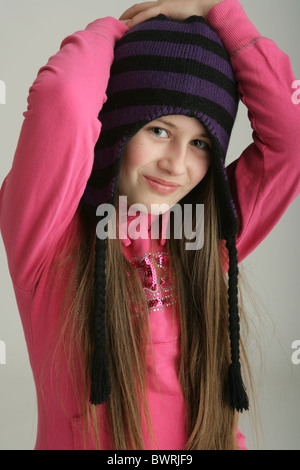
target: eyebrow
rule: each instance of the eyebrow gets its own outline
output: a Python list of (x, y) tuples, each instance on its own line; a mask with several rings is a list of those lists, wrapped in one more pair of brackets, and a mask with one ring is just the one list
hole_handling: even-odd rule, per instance
[[(173, 128), (176, 128), (177, 126), (171, 122), (166, 119), (159, 118), (154, 121), (161, 122), (162, 122), (162, 123), (167, 125)], [(206, 133), (208, 132), (203, 132), (199, 134), (199, 137), (204, 137), (210, 140), (210, 138), (208, 134)]]

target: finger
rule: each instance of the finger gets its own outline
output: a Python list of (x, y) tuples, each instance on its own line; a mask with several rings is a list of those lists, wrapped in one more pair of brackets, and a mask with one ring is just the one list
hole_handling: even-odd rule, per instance
[(127, 26), (128, 26), (128, 21), (130, 20), (118, 20), (120, 21)]
[(148, 19), (155, 17), (160, 14), (160, 8), (158, 7), (154, 8), (151, 8), (144, 11), (143, 11), (135, 16), (130, 20), (128, 21), (127, 25), (130, 29), (131, 28), (142, 22), (147, 20)]
[(138, 4), (136, 4), (131, 7), (124, 12), (119, 19), (122, 20), (131, 18), (146, 9), (149, 8), (153, 7), (155, 3), (158, 3), (155, 1), (148, 1), (150, 2), (145, 2)]

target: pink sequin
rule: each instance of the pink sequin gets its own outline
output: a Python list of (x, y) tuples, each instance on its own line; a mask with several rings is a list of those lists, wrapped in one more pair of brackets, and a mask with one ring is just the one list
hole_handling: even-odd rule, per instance
[(149, 310), (158, 310), (177, 302), (177, 298), (174, 293), (172, 285), (168, 254), (165, 252), (161, 252), (157, 253), (147, 253), (141, 258), (134, 257), (129, 261), (138, 274), (145, 292)]

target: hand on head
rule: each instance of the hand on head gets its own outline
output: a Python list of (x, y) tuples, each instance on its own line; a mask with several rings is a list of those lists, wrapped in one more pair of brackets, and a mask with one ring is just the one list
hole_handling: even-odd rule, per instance
[(224, 0), (158, 0), (156, 1), (152, 1), (135, 4), (124, 12), (119, 19), (125, 23), (130, 28), (148, 19), (156, 16), (160, 14), (163, 14), (174, 19), (182, 20), (194, 15), (206, 17), (211, 8)]

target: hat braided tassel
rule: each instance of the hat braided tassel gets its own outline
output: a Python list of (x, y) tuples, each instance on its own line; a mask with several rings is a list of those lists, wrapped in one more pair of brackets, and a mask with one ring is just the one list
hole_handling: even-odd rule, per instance
[(237, 259), (237, 252), (235, 242), (235, 237), (229, 237), (226, 241), (226, 246), (229, 253), (229, 269), (228, 274), (229, 278), (228, 282), (229, 314), (229, 326), (231, 350), (231, 358), (232, 362), (229, 367), (228, 373), (227, 394), (228, 401), (233, 411), (243, 412), (249, 409), (249, 402), (246, 390), (241, 375), (241, 367), (239, 359), (239, 338), (240, 334), (239, 319), (237, 297), (238, 292), (237, 287), (238, 268)]
[(92, 362), (91, 379), (90, 401), (93, 405), (97, 405), (107, 401), (109, 397), (111, 389), (111, 385), (108, 368), (108, 359), (106, 349), (106, 339), (105, 316), (106, 304), (105, 300), (106, 294), (106, 279), (105, 270), (106, 248), (105, 240), (101, 240), (97, 238), (95, 246), (95, 298), (94, 315), (93, 319), (94, 323), (95, 349)]

